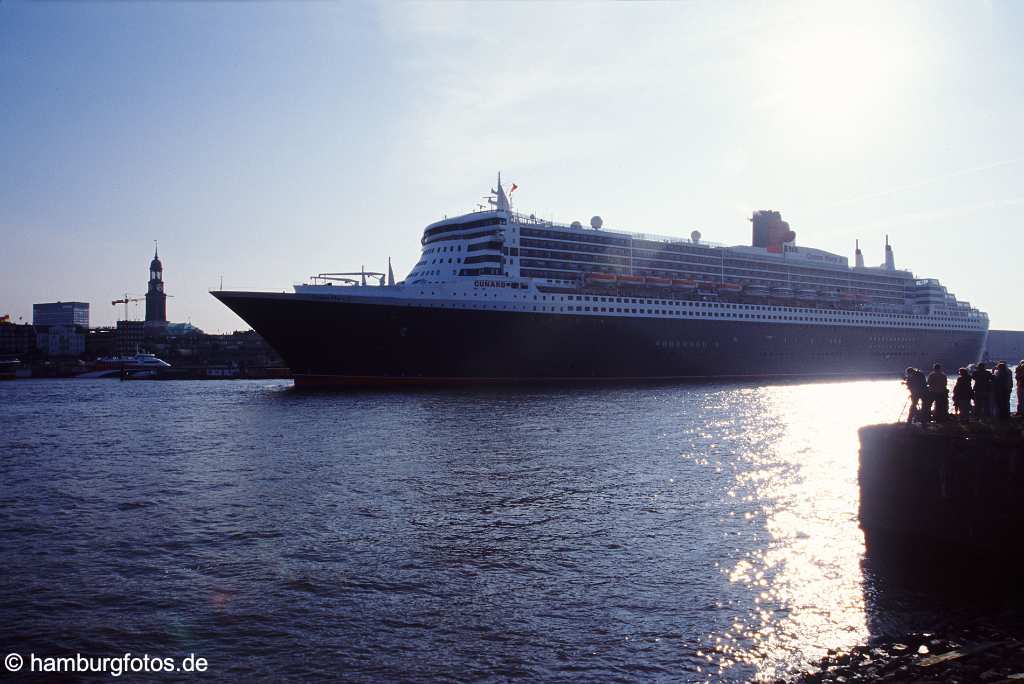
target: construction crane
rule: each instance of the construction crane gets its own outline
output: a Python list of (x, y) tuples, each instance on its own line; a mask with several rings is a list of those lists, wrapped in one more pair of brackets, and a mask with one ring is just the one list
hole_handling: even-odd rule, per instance
[(128, 293), (125, 293), (123, 298), (114, 300), (110, 303), (115, 306), (119, 304), (123, 304), (125, 308), (125, 321), (129, 320), (128, 311), (128, 303), (136, 303), (144, 300), (145, 298), (140, 296), (138, 297), (130, 297)]

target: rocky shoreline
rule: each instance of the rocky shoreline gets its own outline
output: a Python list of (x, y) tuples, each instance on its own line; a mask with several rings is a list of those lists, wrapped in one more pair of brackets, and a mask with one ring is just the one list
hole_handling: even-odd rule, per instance
[(922, 426), (904, 424), (869, 426), (860, 429), (859, 522), (865, 534), (865, 572), (871, 641), (845, 652), (831, 652), (807, 671), (786, 681), (806, 683), (873, 681), (898, 682), (1024, 682), (1024, 597), (1019, 586), (1024, 553), (1019, 542), (1024, 525), (1019, 496), (1024, 489), (1024, 420), (1016, 418), (1007, 421), (987, 420), (964, 423), (953, 421)]
[(1017, 630), (1010, 632), (1001, 629), (971, 627), (942, 635), (933, 633), (912, 633), (898, 639), (882, 639), (845, 651), (831, 652), (808, 671), (792, 679), (778, 680), (778, 684), (834, 684), (875, 681), (954, 684), (979, 682), (990, 684), (1024, 683), (1024, 633)]

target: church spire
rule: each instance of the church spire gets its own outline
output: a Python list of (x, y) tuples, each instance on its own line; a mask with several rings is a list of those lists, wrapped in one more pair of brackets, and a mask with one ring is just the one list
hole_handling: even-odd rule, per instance
[(154, 239), (154, 256), (150, 264), (150, 275), (146, 299), (146, 323), (166, 323), (166, 300), (167, 296), (164, 291), (163, 272), (163, 267), (158, 255), (158, 243)]

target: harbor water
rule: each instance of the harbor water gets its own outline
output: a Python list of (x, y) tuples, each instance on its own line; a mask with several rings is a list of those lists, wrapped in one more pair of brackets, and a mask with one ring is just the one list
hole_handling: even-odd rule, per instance
[(791, 384), (738, 383), (433, 390), (406, 392), (303, 393), (280, 381), (175, 382), (39, 381), (0, 384), (0, 541), (0, 644), (9, 651), (51, 656), (145, 654), (158, 657), (202, 656), (218, 678), (288, 681), (503, 681), (514, 677), (546, 681), (682, 681), (770, 679), (801, 670), (828, 651), (926, 624), (934, 615), (907, 616), (902, 598), (879, 600), (857, 524), (857, 427), (896, 420), (907, 396), (898, 380)]

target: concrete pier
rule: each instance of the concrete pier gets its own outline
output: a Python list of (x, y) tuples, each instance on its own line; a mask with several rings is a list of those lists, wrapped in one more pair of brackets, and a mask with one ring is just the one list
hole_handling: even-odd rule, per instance
[(860, 495), (859, 518), (865, 537), (869, 558), (887, 562), (898, 562), (937, 572), (977, 571), (980, 575), (1008, 573), (1024, 578), (1024, 452), (1024, 420), (1016, 419), (1006, 422), (960, 424), (953, 422), (924, 426), (903, 424), (866, 426), (859, 431), (861, 447), (859, 475)]

